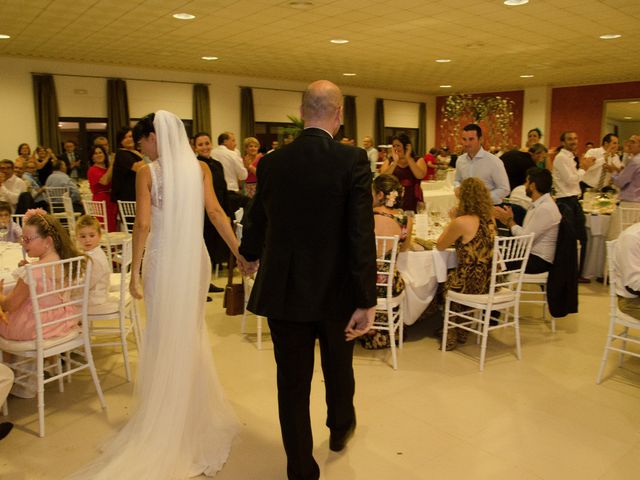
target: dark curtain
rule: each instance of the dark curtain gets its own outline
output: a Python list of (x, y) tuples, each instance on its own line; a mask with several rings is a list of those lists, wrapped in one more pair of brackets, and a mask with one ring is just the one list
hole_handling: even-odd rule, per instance
[(48, 74), (33, 74), (32, 76), (36, 124), (38, 141), (40, 145), (51, 148), (54, 152), (61, 151), (60, 137), (58, 127), (58, 106), (54, 80), (52, 75)]
[(107, 115), (108, 113), (107, 127), (108, 137), (111, 151), (115, 152), (120, 147), (116, 143), (116, 136), (118, 131), (123, 127), (129, 127), (129, 112), (126, 82), (121, 79), (107, 79)]
[(385, 128), (384, 111), (384, 100), (381, 98), (377, 98), (375, 106), (374, 131), (374, 136), (376, 145), (386, 144)]
[(242, 141), (248, 137), (255, 137), (255, 128), (254, 107), (252, 91), (252, 87), (241, 87), (241, 103), (240, 107), (241, 119), (240, 133)]
[(344, 136), (351, 139), (355, 140), (357, 144), (357, 127), (356, 104), (356, 96), (344, 95), (343, 119), (344, 131)]
[(192, 118), (193, 121), (192, 128), (193, 135), (194, 135), (200, 132), (205, 132), (211, 135), (211, 119), (210, 104), (209, 89), (208, 85), (202, 84), (193, 84), (193, 91)]
[(420, 156), (423, 156), (427, 153), (426, 138), (425, 139), (426, 131), (426, 105), (423, 101), (419, 105), (419, 113), (418, 136), (416, 148), (417, 149), (416, 153)]

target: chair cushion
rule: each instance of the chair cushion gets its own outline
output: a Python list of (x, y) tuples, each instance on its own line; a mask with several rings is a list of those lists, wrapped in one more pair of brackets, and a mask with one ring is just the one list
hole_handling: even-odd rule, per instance
[[(489, 299), (489, 294), (468, 294), (452, 291), (447, 291), (447, 297), (453, 301), (461, 303), (487, 304)], [(493, 299), (493, 305), (495, 305), (515, 301), (515, 292), (511, 290), (503, 288), (495, 292)]]
[(544, 273), (534, 274), (525, 274), (524, 273), (522, 282), (525, 283), (547, 283), (549, 273), (547, 272), (542, 272)]
[[(21, 352), (36, 350), (36, 340), (20, 341), (8, 340), (0, 337), (0, 350), (10, 352)], [(80, 329), (74, 329), (65, 336), (45, 339), (44, 344), (44, 349), (47, 349), (57, 345), (62, 344), (79, 336), (81, 333)]]

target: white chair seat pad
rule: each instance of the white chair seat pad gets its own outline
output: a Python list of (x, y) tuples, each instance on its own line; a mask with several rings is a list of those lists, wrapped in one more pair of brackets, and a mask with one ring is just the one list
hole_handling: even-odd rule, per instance
[[(489, 300), (489, 294), (466, 294), (453, 291), (447, 292), (447, 297), (453, 301), (461, 303), (487, 304)], [(516, 296), (514, 291), (507, 289), (501, 289), (496, 291), (493, 297), (493, 305), (495, 306), (499, 304), (511, 302), (515, 300)]]
[[(21, 352), (35, 350), (36, 348), (36, 340), (20, 341), (8, 340), (0, 337), (0, 350), (4, 351)], [(48, 349), (57, 345), (65, 343), (79, 336), (82, 332), (78, 329), (74, 329), (66, 335), (62, 337), (49, 338), (44, 340), (44, 349)]]

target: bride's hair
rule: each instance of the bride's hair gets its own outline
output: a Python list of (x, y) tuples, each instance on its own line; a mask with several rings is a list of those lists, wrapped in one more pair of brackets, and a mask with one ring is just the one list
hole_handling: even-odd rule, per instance
[(148, 137), (151, 133), (155, 133), (154, 121), (155, 117), (155, 113), (150, 113), (138, 121), (138, 123), (133, 127), (132, 132), (134, 142), (138, 143), (142, 137)]

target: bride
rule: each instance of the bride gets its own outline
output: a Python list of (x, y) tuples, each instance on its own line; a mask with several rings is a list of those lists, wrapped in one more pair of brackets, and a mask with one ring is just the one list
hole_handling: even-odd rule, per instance
[(76, 478), (107, 479), (181, 479), (202, 474), (212, 476), (221, 469), (229, 454), (232, 441), (238, 429), (238, 424), (231, 409), (225, 401), (216, 375), (204, 320), (204, 308), (211, 272), (210, 261), (202, 238), (203, 208), (243, 268), (247, 265), (238, 252), (238, 244), (228, 220), (213, 192), (210, 170), (198, 162), (190, 147), (182, 121), (172, 113), (159, 111), (142, 118), (133, 129), (134, 138), (152, 162), (138, 171), (136, 182), (137, 211), (133, 234), (133, 267), (129, 291), (136, 298), (140, 298), (140, 272), (144, 249), (144, 296), (147, 322), (140, 357), (136, 390), (138, 405), (132, 417), (99, 458)]

